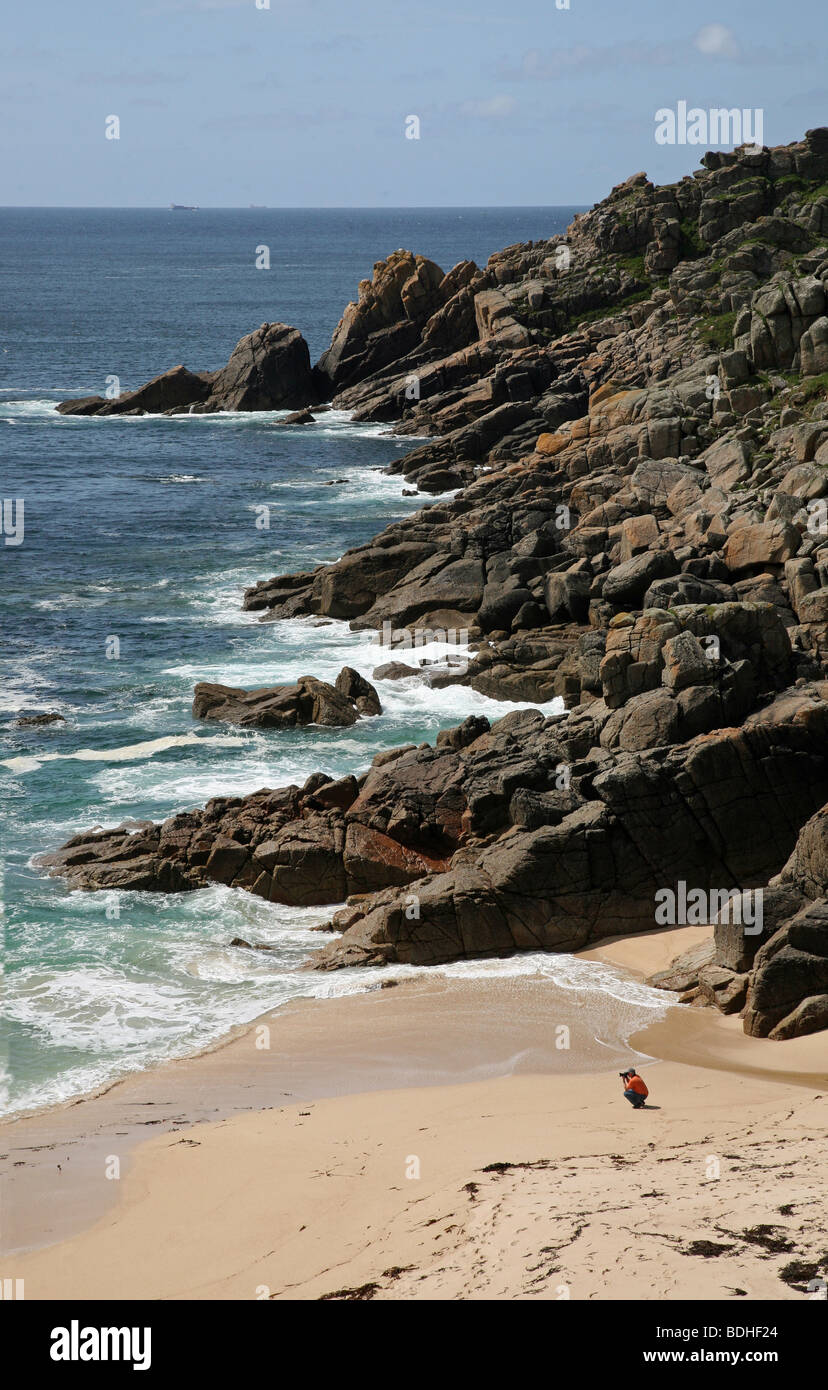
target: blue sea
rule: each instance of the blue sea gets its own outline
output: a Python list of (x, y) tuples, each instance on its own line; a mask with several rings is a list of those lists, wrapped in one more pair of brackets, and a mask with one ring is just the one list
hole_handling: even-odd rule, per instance
[[(0, 544), (2, 622), (0, 652), (0, 792), (4, 966), (2, 1016), (6, 1110), (31, 1109), (88, 1091), (118, 1075), (196, 1050), (272, 1007), (301, 995), (332, 995), (365, 988), (377, 973), (359, 970), (318, 978), (296, 970), (320, 940), (309, 929), (331, 915), (327, 909), (286, 909), (217, 885), (189, 895), (71, 893), (33, 868), (32, 858), (81, 830), (134, 818), (160, 819), (219, 795), (303, 782), (312, 771), (361, 772), (380, 748), (428, 739), (475, 711), (497, 718), (512, 708), (462, 688), (432, 691), (414, 679), (381, 685), (384, 714), (347, 730), (249, 731), (192, 722), (192, 688), (199, 679), (259, 687), (310, 674), (331, 679), (346, 662), (369, 674), (386, 655), (344, 623), (309, 619), (265, 626), (241, 610), (242, 591), (258, 579), (323, 563), (434, 499), (403, 497), (403, 481), (382, 471), (413, 442), (331, 412), (308, 428), (283, 427), (281, 413), (106, 419), (62, 418), (53, 408), (62, 398), (104, 392), (110, 376), (128, 391), (172, 364), (213, 370), (225, 362), (238, 339), (266, 320), (300, 327), (316, 361), (373, 263), (401, 246), (428, 255), (446, 270), (465, 257), (479, 262), (508, 244), (563, 232), (577, 209), (554, 208), (399, 210), (0, 210), (0, 498), (25, 501), (23, 544)], [(544, 972), (568, 989), (602, 986), (626, 1013), (656, 1008), (652, 992), (567, 956), (452, 966), (453, 973)], [(67, 723), (38, 729), (14, 728), (17, 716), (58, 711)], [(279, 947), (265, 956), (228, 947), (234, 935)], [(257, 247), (269, 246), (270, 270), (256, 270)], [(270, 530), (254, 525), (262, 503), (270, 507)]]

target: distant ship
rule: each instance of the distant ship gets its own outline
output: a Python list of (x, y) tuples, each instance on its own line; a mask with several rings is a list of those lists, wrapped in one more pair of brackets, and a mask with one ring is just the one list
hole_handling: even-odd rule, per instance
[(199, 210), (198, 205), (179, 205), (171, 202), (170, 206), (170, 210), (193, 211)]

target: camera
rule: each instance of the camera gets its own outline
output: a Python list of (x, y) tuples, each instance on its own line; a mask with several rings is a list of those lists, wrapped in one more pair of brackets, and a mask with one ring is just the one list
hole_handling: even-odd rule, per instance
[(626, 1079), (630, 1074), (627, 1070), (623, 1072), (619, 1073), (619, 1075), (622, 1079)]

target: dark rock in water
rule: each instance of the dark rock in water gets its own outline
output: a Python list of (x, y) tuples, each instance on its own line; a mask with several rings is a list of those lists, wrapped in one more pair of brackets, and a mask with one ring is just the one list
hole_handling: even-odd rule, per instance
[(312, 401), (316, 395), (307, 344), (298, 330), (282, 323), (267, 323), (240, 340), (225, 367), (213, 375), (207, 410), (271, 410), (287, 408), (300, 409)]
[(360, 714), (368, 716), (379, 715), (382, 711), (379, 697), (374, 687), (359, 673), (355, 669), (345, 666), (336, 678), (335, 689), (357, 708)]
[(61, 414), (85, 414), (114, 415), (143, 413), (158, 414), (185, 409), (191, 405), (205, 401), (210, 392), (210, 374), (194, 374), (180, 365), (159, 375), (137, 390), (124, 393), (112, 400), (102, 400), (100, 406), (93, 411), (88, 408), (89, 397), (84, 400), (63, 402), (56, 407)]
[[(279, 728), (318, 723), (346, 726), (356, 722), (356, 712), (348, 702), (338, 698), (334, 689), (309, 677), (300, 679), (297, 684), (248, 690), (209, 683), (200, 683), (195, 686), (192, 714), (194, 718), (226, 721), (245, 727)], [(330, 690), (331, 696), (325, 699)]]
[(421, 676), (422, 672), (421, 668), (412, 667), (400, 662), (389, 662), (374, 669), (372, 675), (375, 680), (393, 680), (402, 679), (414, 675)]
[(295, 906), (338, 903), (350, 894), (370, 892), (403, 884), (444, 868), (448, 864), (439, 837), (424, 832), (417, 848), (394, 837), (400, 827), (388, 826), (392, 834), (364, 821), (349, 778), (337, 784), (325, 778), (308, 790), (293, 786), (273, 791), (266, 789), (244, 798), (215, 798), (201, 811), (179, 813), (160, 825), (146, 824), (137, 829), (126, 826), (74, 837), (61, 851), (43, 858), (41, 866), (66, 878), (74, 887), (131, 889), (175, 892), (193, 889), (212, 881), (236, 886), (268, 900)]
[(22, 716), (15, 721), (15, 727), (37, 727), (66, 722), (65, 717), (56, 712), (52, 712), (31, 716)]
[(192, 711), (194, 718), (226, 721), (245, 727), (280, 728), (316, 725), (343, 727), (353, 725), (362, 714), (372, 715), (381, 713), (379, 698), (371, 685), (350, 668), (343, 668), (335, 687), (313, 677), (301, 677), (296, 684), (248, 690), (209, 683), (200, 683), (195, 687)]
[(100, 413), (101, 409), (110, 403), (99, 394), (58, 403), (55, 409), (61, 414), (78, 416), (93, 415)]
[(278, 422), (281, 425), (306, 425), (316, 423), (315, 417), (309, 409), (306, 408), (293, 412)]
[(163, 373), (135, 391), (122, 395), (99, 413), (104, 414), (133, 413), (137, 411), (149, 413), (175, 412), (187, 409), (194, 403), (201, 403), (209, 397), (211, 386), (211, 377), (209, 373), (192, 373), (181, 365)]
[(319, 399), (319, 387), (312, 371), (307, 344), (298, 330), (282, 323), (267, 323), (238, 342), (226, 366), (215, 372), (192, 373), (181, 365), (166, 371), (135, 391), (125, 393), (113, 400), (91, 397), (60, 403), (56, 408), (61, 414), (103, 415), (140, 414), (293, 409), (300, 410)]

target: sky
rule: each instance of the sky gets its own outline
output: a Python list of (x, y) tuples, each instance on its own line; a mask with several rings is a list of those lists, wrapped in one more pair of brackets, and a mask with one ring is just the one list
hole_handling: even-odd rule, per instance
[(765, 144), (783, 144), (828, 121), (827, 0), (727, 0), (678, 5), (674, 0), (567, 0), (462, 0), (71, 0), (31, 0), (6, 7), (0, 56), (0, 206), (165, 206), (172, 201), (210, 207), (377, 207), (590, 205), (628, 175), (644, 169), (655, 182), (670, 182), (697, 168), (702, 146), (656, 143), (655, 111), (688, 106), (761, 109)]

